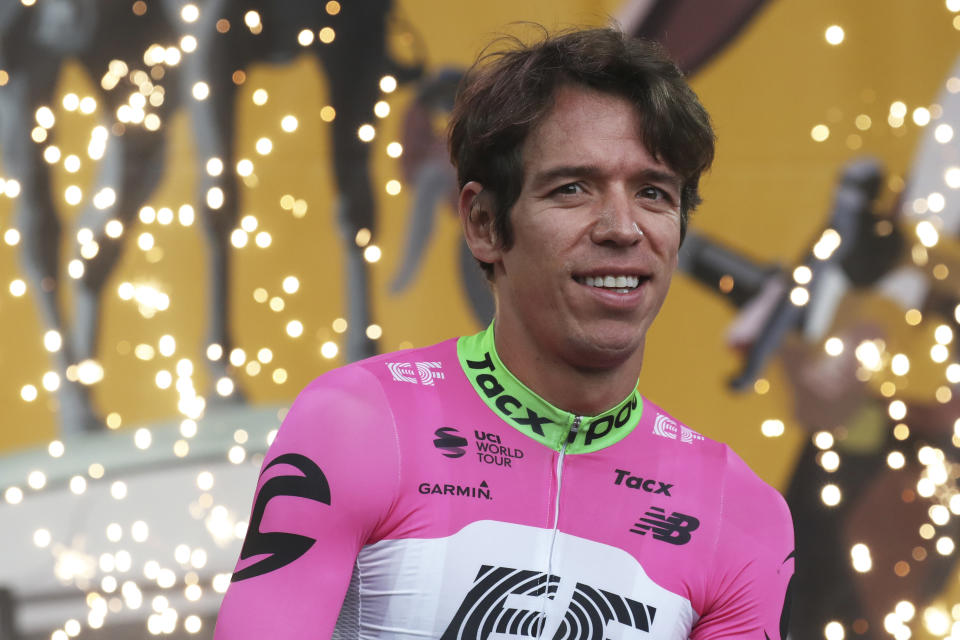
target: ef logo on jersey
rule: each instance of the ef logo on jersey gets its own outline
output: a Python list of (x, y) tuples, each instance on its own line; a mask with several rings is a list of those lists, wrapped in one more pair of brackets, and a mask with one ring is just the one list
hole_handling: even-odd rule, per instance
[(654, 434), (668, 439), (679, 440), (684, 443), (690, 444), (698, 440), (704, 440), (703, 436), (683, 425), (678, 425), (678, 423), (667, 416), (663, 414), (658, 414), (655, 420), (653, 430)]
[(233, 573), (232, 582), (240, 581), (267, 573), (287, 565), (299, 558), (310, 549), (317, 540), (298, 534), (274, 531), (261, 533), (260, 526), (269, 500), (279, 496), (290, 496), (312, 500), (327, 505), (331, 504), (329, 483), (321, 469), (310, 459), (300, 454), (288, 453), (277, 457), (264, 467), (262, 474), (275, 465), (289, 465), (300, 471), (303, 475), (284, 475), (272, 477), (263, 484), (257, 495), (248, 530), (240, 555), (241, 560), (263, 555), (262, 559)]
[(442, 366), (440, 362), (388, 362), (386, 365), (394, 381), (416, 384), (420, 384), (424, 386), (435, 386), (435, 380), (445, 379), (442, 370)]
[(471, 588), (440, 640), (477, 640), (539, 638), (559, 640), (578, 640), (584, 638), (615, 638), (626, 640), (647, 638), (654, 622), (658, 607), (567, 578), (536, 571), (482, 565)]

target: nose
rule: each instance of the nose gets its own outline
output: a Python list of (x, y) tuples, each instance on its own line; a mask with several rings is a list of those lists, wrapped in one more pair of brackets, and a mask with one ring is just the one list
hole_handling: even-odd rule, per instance
[(591, 231), (591, 238), (596, 244), (618, 246), (630, 246), (639, 242), (644, 235), (637, 222), (636, 214), (628, 196), (624, 194), (612, 194), (603, 200), (599, 215)]

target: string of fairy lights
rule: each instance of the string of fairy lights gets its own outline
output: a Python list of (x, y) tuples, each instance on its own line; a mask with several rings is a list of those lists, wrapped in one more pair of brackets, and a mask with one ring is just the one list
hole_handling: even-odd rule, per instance
[[(31, 543), (54, 552), (56, 577), (85, 591), (86, 620), (71, 618), (50, 633), (51, 640), (64, 640), (104, 626), (111, 612), (146, 609), (145, 624), (150, 635), (170, 634), (179, 627), (197, 634), (204, 624), (198, 614), (177, 610), (165, 594), (154, 595), (145, 609), (145, 596), (136, 579), (117, 578), (142, 566), (142, 577), (165, 592), (179, 585), (187, 602), (197, 602), (207, 588), (221, 595), (229, 585), (230, 573), (216, 573), (208, 584), (201, 584), (199, 571), (208, 565), (206, 550), (181, 544), (171, 549), (172, 566), (156, 558), (139, 558), (125, 549), (92, 558), (59, 540), (39, 522)], [(129, 91), (127, 101), (116, 109), (109, 128), (101, 123), (104, 115), (95, 96), (66, 93), (59, 102), (64, 111), (90, 119), (90, 133), (85, 151), (63, 149), (50, 142), (58, 122), (53, 107), (37, 107), (30, 135), (48, 166), (69, 178), (61, 198), (72, 208), (88, 202), (101, 211), (116, 205), (117, 192), (106, 186), (91, 194), (70, 179), (86, 164), (103, 160), (109, 136), (137, 126), (154, 133), (166, 125), (158, 111), (167, 97), (163, 82), (169, 71), (198, 49), (197, 37), (185, 34), (176, 46), (145, 45), (141, 60), (111, 60), (98, 84), (106, 92)], [(185, 459), (202, 425), (207, 403), (193, 383), (195, 363), (185, 356), (174, 360), (179, 348), (176, 336), (165, 333), (153, 343), (120, 341), (117, 350), (145, 363), (165, 362), (151, 374), (158, 390), (174, 389), (181, 425), (171, 453)], [(891, 353), (882, 339), (872, 339), (849, 345), (835, 335), (823, 340), (824, 353), (835, 358), (852, 349), (859, 366), (856, 377), (864, 382), (879, 383), (896, 441), (906, 444), (910, 439), (909, 402), (899, 395), (912, 367), (907, 353)], [(954, 554), (956, 542), (937, 531), (960, 513), (960, 496), (955, 481), (960, 473), (950, 461), (953, 454), (925, 444), (915, 454), (923, 469), (916, 481), (916, 494), (930, 502), (927, 521), (917, 524), (920, 549), (929, 543), (941, 555)], [(947, 207), (947, 190), (960, 190), (960, 165), (945, 169), (943, 189), (904, 205), (916, 216), (910, 260), (940, 282), (951, 276), (948, 266), (929, 257), (941, 240), (937, 215)], [(918, 605), (905, 598), (885, 617), (885, 630), (897, 640), (910, 638), (919, 622), (935, 637), (960, 639), (960, 603), (929, 605), (918, 613)], [(943, 383), (935, 389), (934, 400), (942, 405), (952, 400), (952, 386), (960, 383), (960, 363), (950, 360), (956, 328), (911, 308), (902, 319), (911, 330), (929, 330), (932, 339), (927, 357), (943, 368)], [(164, 254), (156, 232), (163, 227), (195, 225), (197, 214), (192, 204), (183, 202), (174, 206), (144, 206), (138, 211), (136, 245), (150, 265), (160, 262)], [(239, 541), (246, 532), (246, 521), (235, 518), (209, 494), (216, 477), (206, 469), (195, 477), (201, 495), (188, 506), (193, 514), (204, 519), (212, 541)], [(892, 135), (904, 135), (908, 126), (933, 127), (935, 141), (950, 144), (955, 134), (937, 104), (909, 107), (899, 99), (890, 103), (885, 122)], [(225, 354), (222, 345), (209, 344), (205, 356), (215, 362), (225, 355), (234, 369), (254, 377), (266, 371), (274, 384), (285, 384), (289, 374), (266, 345), (250, 353), (238, 347)], [(171, 300), (161, 283), (122, 281), (114, 293), (147, 320), (170, 309)], [(271, 248), (274, 238), (268, 224), (251, 214), (241, 217), (229, 240), (235, 250)], [(256, 139), (251, 156), (237, 158), (232, 169), (242, 184), (252, 188), (259, 184), (255, 167), (275, 150), (274, 139), (265, 134)], [(279, 315), (286, 311), (286, 299), (299, 293), (302, 283), (296, 275), (283, 276), (277, 292), (258, 285), (252, 292), (253, 301)], [(86, 266), (100, 251), (92, 229), (80, 228), (75, 237), (77, 256), (65, 265), (69, 279), (82, 279)], [(3, 488), (3, 500), (13, 508), (48, 488), (45, 471), (36, 468), (20, 484)], [(812, 435), (821, 468), (832, 474), (843, 463), (834, 433), (821, 431)], [(883, 119), (859, 112), (842, 142), (852, 151), (858, 150)], [(140, 543), (150, 536), (150, 523), (139, 519), (125, 527), (117, 522), (105, 523), (104, 536), (112, 543), (124, 537)], [(51, 369), (19, 389), (24, 402), (36, 402), (43, 391), (55, 393), (61, 385), (60, 372)], [(104, 379), (104, 367), (93, 358), (68, 367), (64, 376), (89, 387)], [(792, 272), (791, 302), (799, 307), (808, 304), (813, 275), (808, 266), (799, 266)], [(78, 497), (108, 472), (96, 461), (67, 481), (69, 490)], [(247, 458), (251, 435), (239, 428), (224, 456), (231, 464), (256, 464), (259, 457)], [(386, 75), (378, 81), (382, 98), (371, 107), (375, 118), (382, 120), (391, 116), (389, 97), (398, 87), (396, 78)], [(302, 29), (295, 38), (302, 48), (331, 44), (338, 34), (328, 25), (318, 30)], [(827, 261), (843, 241), (835, 229), (826, 229), (812, 250), (816, 260)], [(369, 229), (361, 229), (353, 238), (368, 263), (377, 263), (383, 256)], [(868, 545), (856, 542), (850, 549), (850, 565), (858, 572), (876, 571)], [(808, 134), (816, 144), (843, 135), (843, 125), (831, 115), (831, 124), (816, 123)], [(279, 208), (298, 219), (308, 215), (308, 200), (286, 192), (279, 199)], [(828, 508), (843, 501), (843, 486), (826, 482), (819, 495)], [(847, 636), (850, 621), (829, 621), (823, 630), (826, 640), (841, 640)], [(135, 448), (144, 452), (154, 445), (152, 430), (142, 426), (132, 434)], [(759, 427), (762, 435), (774, 439), (786, 433), (784, 420), (770, 418)], [(910, 454), (905, 446), (885, 453), (890, 470), (903, 469)], [(53, 328), (43, 333), (43, 349), (53, 354), (62, 348), (64, 338)], [(225, 158), (211, 157), (204, 164), (209, 177), (220, 177), (230, 169)], [(17, 180), (0, 177), (0, 196), (17, 199), (23, 187)], [(823, 35), (829, 46), (842, 46), (847, 37), (841, 25), (830, 25)], [(119, 219), (106, 220), (102, 233), (115, 240), (130, 232)], [(213, 186), (205, 193), (205, 205), (215, 210), (225, 205), (223, 189)], [(244, 15), (243, 26), (255, 35), (264, 31), (260, 14), (251, 10)], [(298, 339), (307, 331), (303, 321), (292, 317), (282, 325), (287, 336)], [(337, 358), (341, 348), (336, 338), (323, 341), (318, 351), (324, 359)], [(289, 112), (278, 122), (282, 134), (297, 133), (301, 120)], [(180, 17), (187, 25), (199, 21), (201, 8), (189, 2), (181, 8)], [(368, 144), (377, 139), (377, 126), (368, 122), (357, 129), (358, 138)], [(212, 88), (204, 81), (190, 87), (191, 100), (208, 100)], [(19, 230), (10, 225), (1, 235), (6, 246), (16, 247), (23, 241)], [(7, 289), (17, 299), (29, 293), (25, 279), (13, 278)], [(235, 390), (231, 377), (215, 380), (216, 394), (229, 397)], [(124, 480), (114, 480), (109, 489), (112, 499), (123, 500), (129, 491)], [(253, 106), (262, 107), (271, 99), (267, 89), (257, 87), (250, 95)], [(390, 159), (400, 158), (404, 149), (398, 141), (387, 141), (383, 150)], [(65, 443), (55, 439), (46, 448), (51, 459), (66, 455)], [(389, 197), (402, 193), (401, 180), (388, 179), (382, 186)], [(338, 113), (328, 104), (317, 111), (321, 122), (333, 123)], [(340, 316), (329, 324), (335, 337), (347, 332), (348, 321)], [(119, 412), (109, 412), (105, 424), (114, 431), (123, 425)], [(368, 339), (380, 339), (383, 329), (372, 323), (364, 330)], [(902, 177), (892, 176), (887, 185), (894, 193), (904, 190)], [(340, 14), (341, 3), (331, 0), (323, 5), (329, 16)], [(770, 391), (770, 381), (760, 378), (753, 389), (761, 395)], [(138, 16), (147, 12), (146, 2), (136, 0), (130, 8)], [(949, 78), (946, 90), (960, 93), (960, 78)], [(948, 11), (960, 14), (960, 0), (945, 0)], [(231, 78), (239, 86), (247, 81), (246, 73), (238, 69)], [(954, 425), (953, 445), (960, 448), (960, 418)], [(220, 34), (234, 27), (224, 18), (215, 24)], [(878, 220), (878, 232), (892, 233), (891, 222)], [(899, 574), (910, 569), (906, 559), (892, 568)], [(8, 72), (0, 69), (0, 87), (10, 82)], [(268, 446), (277, 432), (270, 430), (263, 444)], [(960, 31), (960, 15), (953, 16), (952, 25)], [(25, 7), (35, 6), (36, 0), (20, 0)], [(960, 305), (953, 319), (960, 324)]]
[[(916, 495), (928, 501), (927, 521), (917, 523), (917, 544), (909, 557), (896, 562), (893, 567), (875, 567), (868, 544), (856, 542), (849, 549), (850, 566), (858, 573), (892, 570), (897, 576), (905, 576), (911, 571), (911, 562), (923, 562), (931, 551), (946, 557), (956, 552), (956, 541), (941, 529), (960, 513), (960, 493), (957, 482), (960, 469), (953, 461), (957, 454), (923, 443), (914, 452), (922, 469), (915, 481)], [(910, 402), (902, 396), (911, 370), (911, 357), (907, 353), (891, 352), (885, 340), (877, 338), (848, 343), (834, 334), (822, 340), (822, 348), (829, 357), (840, 357), (851, 348), (857, 363), (856, 377), (861, 382), (877, 385), (891, 423), (893, 439), (899, 445), (885, 452), (886, 465), (892, 470), (904, 469), (911, 453)], [(934, 191), (903, 204), (903, 224), (915, 235), (908, 257), (917, 268), (924, 269), (932, 280), (943, 281), (950, 277), (950, 266), (930, 256), (941, 241), (942, 213), (947, 205), (949, 191), (960, 189), (960, 165), (944, 168), (941, 191)], [(948, 320), (910, 307), (901, 318), (908, 329), (929, 335), (929, 352), (924, 355), (941, 368), (941, 381), (930, 400), (943, 405), (952, 401), (954, 385), (960, 383), (960, 363), (951, 360), (951, 348), (960, 319), (959, 304)], [(905, 596), (883, 618), (884, 631), (897, 640), (908, 640), (922, 627), (930, 636), (954, 640), (960, 637), (960, 603), (927, 603), (918, 614), (918, 605)], [(955, 139), (952, 125), (936, 122), (944, 115), (940, 104), (919, 105), (910, 110), (903, 100), (891, 101), (886, 117), (887, 131), (902, 137), (909, 122), (919, 128), (933, 127), (932, 138), (942, 146)], [(829, 475), (837, 471), (843, 462), (832, 431), (818, 431), (811, 436), (818, 450), (817, 462)], [(809, 304), (813, 273), (807, 265), (795, 267), (788, 299), (799, 308)], [(863, 139), (877, 124), (867, 112), (856, 115), (843, 142), (852, 152), (863, 147)], [(863, 620), (827, 621), (822, 633), (827, 640), (843, 640), (852, 632), (859, 635), (867, 631)], [(823, 232), (811, 251), (817, 261), (828, 261), (841, 244), (841, 235), (830, 227)], [(837, 507), (844, 498), (844, 488), (838, 482), (827, 482), (820, 488), (820, 499), (827, 508)], [(816, 143), (823, 143), (843, 129), (842, 125), (818, 123), (810, 129), (810, 138)], [(785, 423), (779, 419), (764, 420), (760, 429), (765, 437), (776, 438), (785, 434)], [(839, 46), (846, 40), (845, 30), (839, 25), (830, 25), (823, 35), (830, 46)], [(878, 218), (875, 224), (877, 235), (888, 235), (894, 230), (891, 221)], [(900, 176), (890, 176), (887, 185), (891, 192), (901, 193), (906, 185)], [(960, 93), (960, 77), (949, 77), (944, 88), (951, 94)], [(770, 389), (770, 382), (762, 377), (754, 383), (754, 392), (765, 395)], [(953, 424), (952, 446), (960, 449), (960, 415)], [(959, 0), (946, 0), (946, 8), (953, 14), (960, 13)], [(960, 32), (960, 14), (951, 16), (953, 27)], [(840, 121), (839, 109), (829, 115), (832, 120)], [(876, 93), (871, 92), (863, 98), (873, 102)], [(720, 285), (728, 291), (732, 288), (732, 281)]]

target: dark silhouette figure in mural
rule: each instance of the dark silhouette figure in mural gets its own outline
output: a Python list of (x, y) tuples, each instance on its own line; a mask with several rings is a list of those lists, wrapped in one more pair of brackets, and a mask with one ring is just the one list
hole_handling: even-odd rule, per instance
[[(438, 124), (448, 116), (462, 71), (455, 69), (443, 69), (423, 83), (404, 120), (404, 172), (408, 183), (415, 188), (409, 214), (408, 236), (403, 256), (391, 283), (391, 293), (401, 293), (415, 280), (433, 232), (435, 215), (441, 203), (448, 202), (454, 211), (457, 191), (454, 171), (450, 165), (445, 144), (445, 133)], [(617, 19), (624, 31), (633, 35), (660, 42), (686, 73), (691, 74), (705, 64), (735, 37), (767, 0), (733, 0), (717, 3), (700, 0), (632, 0), (624, 4)], [(486, 325), (493, 316), (493, 300), (485, 277), (462, 241), (458, 239), (458, 266), (464, 292), (474, 317), (479, 324)]]
[[(214, 379), (229, 375), (227, 360), (232, 344), (229, 326), (229, 237), (237, 222), (239, 197), (236, 179), (227, 170), (214, 177), (204, 168), (207, 159), (218, 156), (226, 167), (234, 166), (234, 129), (235, 73), (258, 61), (282, 63), (305, 51), (296, 38), (301, 29), (335, 28), (335, 41), (313, 47), (326, 73), (336, 117), (333, 124), (332, 162), (338, 192), (337, 211), (348, 259), (345, 267), (349, 327), (345, 356), (351, 360), (374, 354), (376, 345), (363, 333), (370, 320), (368, 267), (354, 239), (360, 228), (375, 232), (375, 208), (369, 176), (369, 146), (357, 138), (357, 128), (371, 118), (381, 76), (392, 73), (400, 83), (416, 78), (420, 68), (393, 62), (385, 51), (390, 0), (374, 0), (330, 14), (323, 3), (279, 0), (244, 3), (222, 0), (198, 3), (199, 16), (193, 23), (183, 20), (178, 0), (132, 4), (124, 0), (50, 0), (28, 7), (14, 1), (0, 6), (0, 66), (9, 73), (9, 82), (0, 89), (0, 144), (7, 176), (20, 182), (23, 191), (17, 203), (17, 224), (22, 234), (25, 271), (37, 295), (44, 326), (62, 333), (62, 345), (55, 358), (59, 371), (96, 356), (102, 291), (121, 253), (125, 236), (108, 236), (106, 222), (116, 219), (127, 229), (163, 174), (165, 146), (164, 130), (149, 131), (141, 124), (112, 123), (94, 193), (108, 186), (116, 193), (114, 202), (100, 208), (89, 206), (80, 214), (80, 227), (90, 229), (97, 253), (83, 260), (84, 269), (74, 291), (75, 309), (71, 331), (58, 305), (58, 289), (62, 284), (60, 248), (61, 227), (51, 195), (50, 175), (40, 147), (29, 137), (37, 107), (51, 103), (58, 72), (67, 59), (77, 60), (94, 79), (103, 77), (100, 101), (108, 118), (125, 104), (131, 89), (162, 91), (162, 98), (148, 107), (163, 123), (180, 103), (188, 109), (194, 135), (199, 214), (203, 221), (209, 248), (209, 328), (206, 344), (220, 344), (222, 357), (208, 361)], [(64, 379), (58, 393), (62, 432), (82, 432), (101, 428), (86, 387)], [(153, 42), (170, 47), (187, 34), (195, 37), (197, 46), (176, 65), (146, 64), (145, 51)], [(204, 100), (187, 97), (198, 82), (206, 83), (209, 94)], [(206, 194), (213, 188), (220, 189), (220, 202), (209, 201)], [(256, 27), (245, 23), (249, 11), (258, 11)], [(232, 398), (243, 398), (238, 388)]]
[[(326, 73), (331, 103), (336, 115), (332, 125), (332, 165), (337, 191), (337, 213), (346, 256), (344, 268), (348, 327), (345, 359), (352, 361), (376, 354), (376, 343), (365, 335), (366, 327), (371, 323), (369, 267), (355, 238), (361, 229), (376, 232), (376, 210), (370, 176), (370, 147), (356, 135), (360, 126), (374, 120), (373, 108), (380, 95), (379, 80), (389, 74), (401, 83), (412, 81), (421, 74), (420, 64), (405, 65), (391, 58), (387, 50), (388, 17), (393, 3), (389, 0), (366, 0), (362, 3), (347, 3), (333, 15), (325, 9), (327, 3), (296, 0), (264, 0), (242, 3), (229, 0), (209, 0), (200, 7), (200, 17), (191, 29), (181, 23), (184, 33), (195, 33), (199, 47), (184, 61), (184, 82), (189, 86), (201, 81), (209, 84), (209, 98), (190, 101), (202, 194), (216, 186), (223, 191), (223, 214), (206, 211), (221, 229), (212, 259), (212, 271), (224, 279), (227, 269), (227, 237), (235, 222), (238, 196), (236, 179), (210, 176), (201, 167), (208, 157), (220, 157), (226, 166), (233, 166), (235, 73), (257, 62), (286, 63), (305, 51), (296, 38), (304, 28), (316, 32), (328, 26), (336, 33), (332, 42), (314, 45), (309, 51), (316, 55)], [(226, 321), (226, 291), (222, 300), (213, 301), (214, 324)], [(260, 27), (248, 28), (245, 23), (251, 9), (258, 12)], [(177, 0), (167, 0), (171, 9), (180, 10)]]
[[(100, 292), (119, 253), (120, 242), (104, 235), (102, 226), (112, 217), (127, 223), (158, 182), (164, 154), (164, 137), (146, 130), (144, 126), (115, 126), (109, 136), (109, 152), (100, 165), (97, 184), (115, 189), (116, 203), (100, 211), (91, 206), (80, 215), (80, 226), (94, 230), (99, 247), (96, 257), (84, 261), (85, 271), (76, 283), (73, 331), (69, 331), (58, 304), (59, 289), (65, 284), (60, 260), (61, 228), (52, 194), (51, 176), (42, 155), (43, 148), (31, 139), (35, 110), (52, 103), (59, 70), (67, 59), (74, 59), (98, 81), (111, 67), (111, 61), (129, 60), (137, 70), (149, 42), (173, 43), (175, 35), (171, 25), (164, 20), (152, 19), (147, 29), (143, 18), (132, 13), (128, 2), (116, 0), (56, 0), (27, 7), (19, 2), (6, 2), (0, 10), (0, 66), (9, 73), (9, 82), (0, 89), (0, 147), (7, 176), (20, 182), (21, 193), (16, 203), (16, 222), (23, 239), (22, 254), (24, 269), (38, 302), (43, 326), (62, 333), (62, 346), (54, 355), (61, 377), (70, 366), (95, 356)], [(63, 378), (58, 394), (62, 432), (81, 432), (102, 427), (91, 406), (88, 390), (77, 382)], [(161, 87), (162, 104), (150, 108), (164, 121), (177, 100), (176, 79), (164, 71), (165, 79), (144, 75), (153, 87)], [(112, 116), (136, 88), (127, 78), (127, 68), (116, 91), (103, 91), (98, 98), (103, 112)]]
[[(745, 352), (743, 370), (730, 381), (733, 388), (748, 389), (775, 355), (780, 357), (794, 396), (794, 418), (806, 431), (835, 433), (836, 441), (828, 448), (839, 453), (839, 467), (823, 463), (824, 448), (809, 438), (797, 462), (786, 496), (796, 525), (797, 561), (793, 587), (792, 638), (819, 637), (828, 621), (839, 620), (851, 626), (860, 638), (886, 637), (884, 618), (900, 600), (928, 603), (942, 590), (955, 564), (954, 555), (941, 555), (917, 535), (933, 504), (944, 502), (941, 494), (929, 500), (917, 495), (917, 481), (924, 469), (916, 454), (927, 445), (951, 454), (953, 425), (960, 403), (909, 403), (909, 435), (894, 436), (896, 423), (887, 412), (889, 398), (881, 397), (856, 376), (859, 364), (854, 352), (860, 342), (884, 337), (882, 324), (869, 303), (872, 297), (894, 298), (904, 310), (914, 305), (924, 313), (951, 319), (958, 298), (904, 287), (904, 273), (914, 269), (905, 259), (907, 242), (895, 222), (898, 215), (876, 209), (875, 201), (885, 178), (881, 166), (873, 159), (858, 159), (846, 166), (835, 193), (833, 212), (826, 227), (839, 233), (834, 252), (812, 251), (801, 263), (810, 267), (809, 302), (799, 307), (790, 301), (789, 275), (775, 265), (761, 265), (701, 235), (691, 234), (681, 253), (679, 268), (719, 293), (742, 310), (730, 331), (730, 342)], [(873, 570), (857, 571), (851, 561), (851, 548), (862, 543), (869, 549)], [(820, 493), (826, 484), (835, 484), (843, 491), (840, 503), (827, 507)], [(842, 354), (829, 356), (821, 347), (827, 334), (841, 338), (845, 346)], [(895, 471), (887, 465), (887, 454), (895, 449), (906, 454), (902, 467)], [(936, 536), (958, 537), (960, 527), (955, 520), (939, 528)], [(957, 491), (952, 477), (946, 490)]]
[[(446, 148), (446, 133), (442, 126), (452, 110), (454, 96), (463, 72), (456, 69), (443, 69), (421, 83), (414, 100), (406, 114), (403, 125), (403, 168), (405, 181), (412, 186), (414, 195), (410, 208), (406, 243), (400, 264), (390, 286), (391, 293), (401, 293), (413, 282), (421, 266), (423, 256), (433, 232), (435, 214), (442, 203), (449, 204), (451, 212), (456, 210), (456, 175)], [(461, 236), (458, 248), (457, 260), (462, 286), (471, 310), (477, 322), (482, 325), (489, 323), (494, 313), (493, 300), (486, 279)]]

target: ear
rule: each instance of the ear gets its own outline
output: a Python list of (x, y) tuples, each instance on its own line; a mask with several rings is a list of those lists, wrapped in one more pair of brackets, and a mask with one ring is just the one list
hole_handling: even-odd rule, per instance
[(495, 231), (494, 220), (494, 203), (492, 194), (486, 192), (480, 183), (471, 180), (461, 189), (458, 200), (458, 211), (466, 242), (475, 258), (483, 262), (494, 264), (500, 260), (502, 252), (500, 243)]

